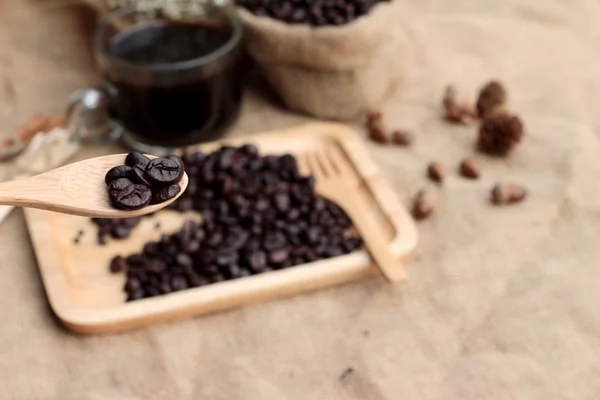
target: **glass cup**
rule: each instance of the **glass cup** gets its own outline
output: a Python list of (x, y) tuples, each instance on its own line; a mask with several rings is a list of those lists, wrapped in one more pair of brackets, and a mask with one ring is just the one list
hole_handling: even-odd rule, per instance
[(69, 125), (76, 137), (84, 141), (108, 141), (118, 138), (128, 147), (142, 152), (155, 154), (217, 138), (236, 120), (240, 110), (246, 64), (241, 23), (228, 6), (209, 2), (201, 5), (200, 10), (193, 18), (172, 20), (157, 10), (143, 10), (132, 6), (122, 9), (99, 20), (96, 27), (95, 54), (104, 82), (101, 86), (78, 91), (72, 96), (67, 114)]

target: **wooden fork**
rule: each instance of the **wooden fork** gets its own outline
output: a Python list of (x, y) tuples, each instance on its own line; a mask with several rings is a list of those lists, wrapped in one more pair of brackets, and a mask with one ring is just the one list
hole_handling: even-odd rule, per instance
[(369, 211), (362, 202), (356, 202), (353, 192), (354, 188), (350, 186), (353, 172), (351, 166), (340, 153), (338, 149), (329, 148), (307, 152), (298, 157), (298, 161), (302, 169), (314, 175), (316, 179), (316, 189), (317, 193), (335, 202), (346, 212), (361, 235), (363, 241), (379, 269), (386, 279), (391, 282), (396, 282), (407, 278), (401, 261), (390, 252), (387, 242), (374, 222), (369, 216)]

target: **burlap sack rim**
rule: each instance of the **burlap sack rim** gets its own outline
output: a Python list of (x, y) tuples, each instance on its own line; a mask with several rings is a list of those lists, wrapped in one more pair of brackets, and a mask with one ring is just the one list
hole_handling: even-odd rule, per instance
[[(387, 26), (389, 20), (393, 19), (395, 0), (391, 0), (378, 3), (368, 13), (345, 25), (316, 27), (305, 24), (289, 24), (270, 17), (258, 17), (243, 7), (235, 6), (239, 16), (243, 23), (246, 33), (246, 40), (250, 53), (258, 62), (265, 63), (286, 64), (314, 69), (338, 71), (357, 69), (367, 63), (369, 56), (377, 52), (382, 45), (388, 40), (392, 40), (392, 27)], [(310, 52), (315, 55), (308, 60), (303, 59), (303, 54), (291, 50), (278, 53), (270, 51), (273, 47), (274, 37), (283, 39), (290, 38), (309, 37), (313, 48)], [(356, 38), (356, 32), (374, 32), (368, 37), (362, 36), (361, 40), (368, 42), (359, 48), (339, 45)], [(327, 53), (329, 57), (321, 58), (316, 55)], [(375, 31), (370, 27), (378, 25), (382, 28)]]

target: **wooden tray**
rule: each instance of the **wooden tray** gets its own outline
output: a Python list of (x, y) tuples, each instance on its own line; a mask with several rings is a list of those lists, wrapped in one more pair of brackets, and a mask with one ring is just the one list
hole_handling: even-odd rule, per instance
[[(65, 327), (79, 333), (99, 333), (125, 330), (178, 317), (185, 317), (213, 312), (247, 304), (333, 285), (363, 277), (378, 272), (365, 251), (358, 251), (351, 254), (276, 271), (127, 303), (122, 288), (126, 278), (121, 274), (110, 274), (108, 270), (109, 260), (116, 254), (126, 255), (139, 251), (146, 241), (158, 239), (162, 233), (176, 232), (185, 219), (197, 214), (182, 214), (168, 210), (144, 218), (127, 240), (109, 240), (105, 247), (96, 244), (96, 228), (89, 219), (27, 208), (25, 214), (41, 274), (51, 307)], [(382, 177), (359, 139), (349, 128), (337, 124), (319, 123), (217, 142), (198, 147), (203, 150), (209, 150), (224, 143), (236, 145), (250, 142), (258, 146), (262, 153), (282, 154), (286, 152), (297, 154), (321, 146), (338, 146), (355, 168), (356, 172), (351, 183), (356, 189), (352, 194), (359, 201), (367, 202), (373, 218), (389, 239), (390, 249), (400, 258), (405, 259), (416, 246), (417, 236), (414, 222)], [(73, 240), (79, 230), (85, 231), (78, 245)], [(161, 229), (155, 229), (158, 221)]]

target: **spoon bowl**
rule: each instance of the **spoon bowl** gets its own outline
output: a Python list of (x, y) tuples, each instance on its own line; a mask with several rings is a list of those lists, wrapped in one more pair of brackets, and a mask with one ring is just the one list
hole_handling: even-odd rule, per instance
[[(0, 205), (7, 205), (34, 208), (63, 213), (88, 217), (105, 218), (126, 218), (140, 216), (155, 212), (167, 206), (178, 198), (186, 189), (189, 181), (186, 172), (178, 184), (181, 188), (180, 192), (173, 198), (158, 204), (149, 205), (138, 210), (121, 210), (113, 207), (109, 199), (107, 187), (104, 180), (106, 174), (109, 169), (115, 166), (124, 164), (127, 154), (117, 154), (93, 158), (77, 162), (34, 176), (18, 180), (0, 183)], [(146, 155), (150, 160), (157, 157)]]

